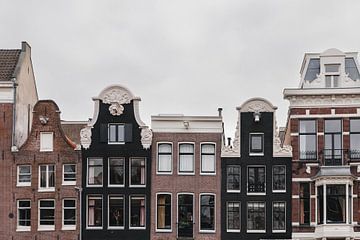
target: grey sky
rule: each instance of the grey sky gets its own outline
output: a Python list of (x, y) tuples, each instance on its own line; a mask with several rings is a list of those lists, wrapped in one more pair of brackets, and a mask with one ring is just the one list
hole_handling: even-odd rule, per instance
[(150, 115), (162, 113), (183, 113), (189, 115), (210, 115), (217, 114), (217, 107), (224, 107), (224, 118), (227, 136), (233, 137), (236, 119), (236, 108), (249, 98), (259, 96), (266, 98), (278, 107), (277, 116), (279, 125), (285, 125), (288, 104), (282, 97), (283, 87), (298, 87), (300, 66), (305, 52), (321, 52), (329, 48), (336, 47), (343, 51), (360, 51), (359, 15), (360, 1), (303, 0), (295, 1), (286, 0), (242, 1), (207, 0), (201, 1), (153, 1), (149, 0), (79, 1), (38, 1), (2, 0), (0, 4), (0, 48), (20, 48), (20, 42), (25, 39), (32, 47), (32, 56), (40, 99), (55, 99), (62, 112), (62, 118), (66, 120), (85, 120), (93, 115), (93, 104), (91, 97), (98, 95), (102, 89), (110, 84), (124, 84), (136, 95), (142, 98), (140, 109), (143, 120), (150, 125)]

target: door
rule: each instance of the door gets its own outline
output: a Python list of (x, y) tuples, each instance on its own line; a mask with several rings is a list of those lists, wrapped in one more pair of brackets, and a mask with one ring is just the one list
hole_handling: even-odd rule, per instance
[(191, 194), (179, 194), (178, 197), (178, 237), (187, 237), (192, 238), (193, 236), (193, 195)]

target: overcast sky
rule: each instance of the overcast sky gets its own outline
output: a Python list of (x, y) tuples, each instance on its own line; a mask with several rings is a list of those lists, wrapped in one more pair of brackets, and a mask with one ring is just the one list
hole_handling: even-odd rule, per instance
[(285, 125), (288, 103), (282, 97), (283, 87), (298, 87), (300, 66), (305, 52), (320, 52), (334, 47), (344, 51), (360, 51), (360, 1), (303, 0), (295, 1), (253, 0), (245, 1), (203, 0), (156, 1), (148, 0), (140, 1), (134, 0), (94, 1), (86, 0), (38, 1), (0, 0), (0, 48), (20, 48), (20, 41), (26, 41), (32, 46), (32, 57), (40, 99), (54, 99), (62, 110), (62, 118), (66, 120), (86, 120), (93, 115), (93, 102), (90, 98), (98, 95), (102, 89), (111, 84), (121, 84), (127, 87), (136, 95), (142, 98), (140, 108), (141, 116), (146, 123), (150, 125), (150, 116), (161, 113), (182, 113), (188, 115), (217, 115), (217, 107), (222, 107), (227, 136), (233, 137), (237, 114), (235, 108), (251, 97), (264, 97), (278, 107), (277, 118), (279, 125)]

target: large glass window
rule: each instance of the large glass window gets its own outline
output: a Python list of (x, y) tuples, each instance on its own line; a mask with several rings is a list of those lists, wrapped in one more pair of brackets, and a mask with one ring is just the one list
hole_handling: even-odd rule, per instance
[(125, 125), (123, 124), (109, 124), (108, 131), (109, 131), (108, 136), (109, 136), (108, 141), (110, 143), (123, 143), (125, 140)]
[(241, 211), (240, 202), (227, 202), (227, 231), (230, 232), (234, 231), (235, 232), (240, 232), (241, 226)]
[(136, 197), (132, 196), (131, 198), (130, 196), (130, 227), (133, 228), (145, 228), (145, 222), (146, 220), (145, 215), (146, 217), (145, 208), (145, 197)]
[(63, 167), (63, 185), (76, 185), (76, 164), (64, 164)]
[(324, 153), (325, 165), (342, 165), (342, 120), (340, 119), (328, 119), (326, 120), (325, 121), (325, 130), (324, 137), (325, 141), (324, 146)]
[(360, 159), (360, 119), (350, 119), (350, 158), (353, 159)]
[(194, 144), (180, 144), (179, 147), (179, 172), (182, 173), (193, 173), (194, 171)]
[(324, 223), (324, 194), (323, 190), (324, 186), (318, 186), (317, 189), (317, 220), (318, 224), (320, 224)]
[(100, 196), (88, 196), (88, 200), (87, 205), (88, 209), (87, 210), (87, 227), (90, 228), (102, 228), (102, 197)]
[(303, 182), (301, 183), (300, 184), (300, 191), (299, 196), (300, 206), (299, 211), (300, 221), (300, 225), (310, 225), (310, 183), (308, 182)]
[(215, 195), (200, 195), (200, 230), (209, 231), (214, 231), (215, 229)]
[(346, 221), (346, 185), (326, 185), (326, 202), (327, 210), (326, 208), (327, 223), (345, 223)]
[(55, 200), (39, 200), (39, 230), (54, 230), (55, 228)]
[(248, 202), (247, 207), (247, 230), (251, 232), (252, 231), (265, 231), (265, 203), (263, 202)]
[(274, 232), (282, 231), (286, 231), (286, 219), (285, 221), (286, 215), (286, 210), (285, 206), (286, 206), (285, 202), (273, 202), (273, 218), (272, 223), (273, 221), (273, 226), (272, 228)]
[(286, 166), (273, 166), (273, 190), (274, 192), (279, 191), (286, 191)]
[(157, 171), (160, 173), (171, 173), (172, 171), (172, 144), (168, 143), (160, 143), (162, 144), (158, 144), (158, 162), (157, 167), (158, 167)]
[(17, 203), (18, 210), (17, 215), (17, 230), (30, 231), (31, 229), (31, 200), (27, 200), (23, 199), (25, 200), (18, 200)]
[(109, 210), (108, 217), (109, 221), (108, 219), (109, 228), (124, 228), (124, 215), (125, 217), (124, 208), (124, 200), (123, 196), (109, 196), (109, 204), (108, 208)]
[(302, 160), (316, 160), (317, 158), (317, 142), (316, 137), (317, 139), (316, 126), (316, 120), (299, 120), (299, 158)]
[(215, 166), (216, 162), (215, 157), (215, 144), (201, 144), (201, 172), (204, 173), (215, 173)]
[(240, 181), (241, 183), (241, 169), (240, 165), (231, 165), (227, 166), (227, 191), (230, 192), (240, 192), (241, 188)]
[(253, 167), (248, 167), (248, 193), (265, 193), (265, 178), (266, 180), (265, 173), (265, 167), (263, 166), (255, 166)]
[(39, 178), (39, 190), (44, 191), (55, 191), (55, 166), (53, 165), (40, 165), (39, 167), (40, 171)]
[(131, 158), (131, 168), (130, 185), (134, 185), (138, 186), (141, 185), (145, 185), (146, 177), (145, 159), (143, 158)]
[(103, 159), (99, 158), (89, 158), (88, 161), (88, 174), (87, 172), (88, 180), (88, 185), (91, 186), (102, 186), (103, 180)]
[(157, 197), (157, 229), (160, 230), (170, 230), (171, 228), (171, 195), (169, 194), (158, 194)]
[(63, 229), (66, 230), (72, 230), (76, 229), (76, 200), (74, 199), (63, 199)]
[(263, 154), (264, 152), (264, 134), (262, 133), (250, 133), (250, 154)]
[(17, 186), (31, 186), (31, 165), (18, 165), (17, 168)]
[(109, 184), (110, 186), (115, 185), (115, 186), (124, 185), (124, 167), (125, 169), (124, 162), (124, 158), (109, 158)]

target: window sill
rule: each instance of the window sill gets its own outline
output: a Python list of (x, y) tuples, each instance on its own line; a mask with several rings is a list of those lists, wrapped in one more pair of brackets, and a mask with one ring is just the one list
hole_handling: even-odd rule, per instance
[(205, 175), (210, 176), (216, 176), (216, 172), (200, 172), (200, 175), (204, 175), (207, 176)]
[(276, 193), (286, 193), (286, 190), (274, 190), (271, 192)]
[(109, 145), (123, 145), (126, 143), (124, 142), (108, 142)]
[(62, 226), (62, 230), (68, 231), (69, 230), (76, 230), (76, 225), (70, 225), (68, 226)]
[(247, 192), (247, 195), (266, 195), (266, 193), (264, 192), (249, 192), (251, 193)]
[(284, 233), (287, 231), (285, 230), (272, 230), (273, 233)]
[(116, 188), (114, 187), (118, 188), (122, 188), (126, 186), (124, 184), (120, 185), (116, 185), (114, 184), (110, 185), (109, 183), (108, 187), (111, 188)]
[(178, 175), (195, 175), (195, 172), (178, 172)]
[(53, 149), (40, 149), (40, 152), (53, 152)]
[(39, 226), (37, 230), (40, 231), (55, 231), (55, 226)]
[(249, 153), (249, 156), (264, 156), (264, 153)]
[(129, 230), (146, 230), (146, 227), (129, 227)]
[(156, 172), (157, 175), (172, 175), (173, 173), (169, 171), (170, 172)]
[(30, 232), (31, 231), (31, 227), (17, 227), (16, 232)]
[(199, 230), (199, 233), (204, 233), (213, 234), (217, 232), (214, 230)]
[(103, 229), (102, 225), (101, 227), (91, 227), (87, 226), (86, 229), (89, 230), (102, 230)]
[(225, 192), (230, 193), (239, 193), (242, 191), (238, 190), (228, 190)]
[(116, 226), (108, 226), (108, 230), (124, 230), (124, 226), (114, 227)]
[(42, 189), (38, 189), (38, 192), (55, 192), (55, 188), (40, 188)]
[(17, 183), (16, 187), (31, 187), (31, 182), (29, 183)]
[(147, 186), (145, 185), (129, 185), (129, 187), (140, 188), (144, 188)]
[(63, 182), (62, 185), (65, 186), (71, 186), (76, 185), (76, 181), (70, 181), (68, 182)]
[(156, 232), (161, 233), (171, 233), (172, 231), (172, 229), (156, 229)]
[(239, 233), (242, 231), (240, 230), (233, 230), (227, 229), (227, 232), (232, 233)]
[(93, 188), (99, 187), (103, 187), (103, 185), (86, 185), (86, 187)]
[(247, 233), (264, 233), (267, 231), (265, 230), (247, 230)]

